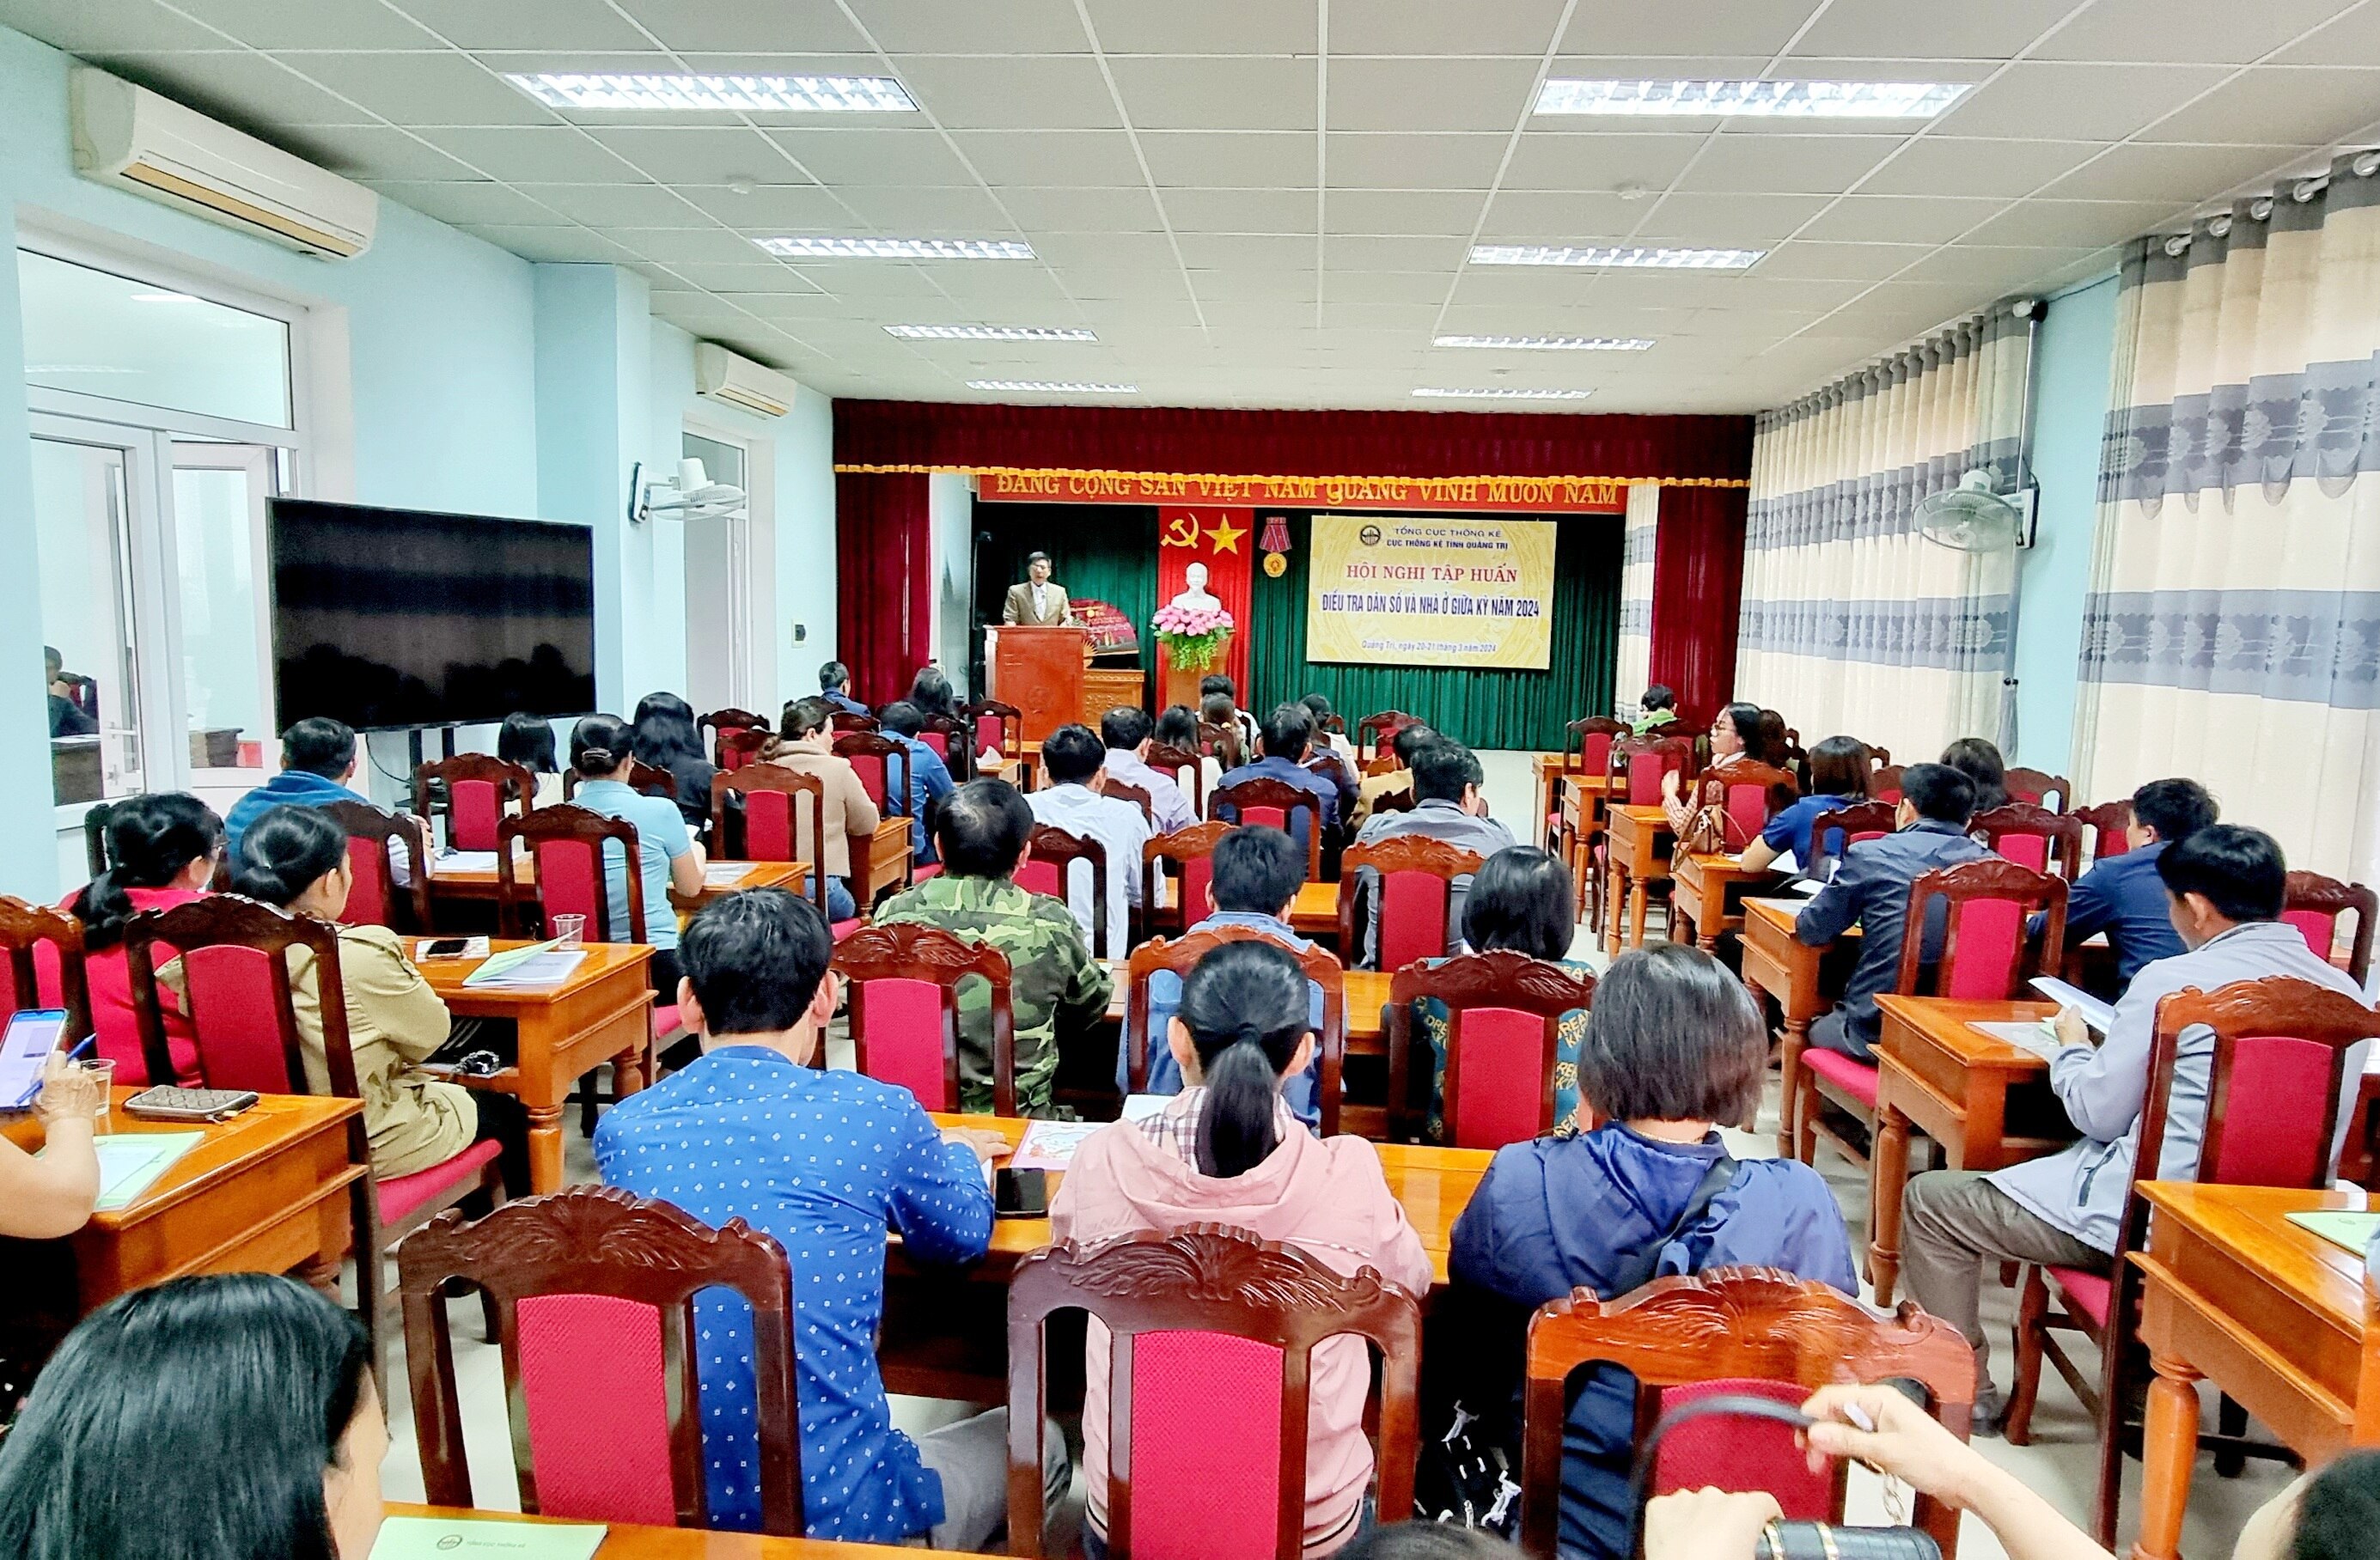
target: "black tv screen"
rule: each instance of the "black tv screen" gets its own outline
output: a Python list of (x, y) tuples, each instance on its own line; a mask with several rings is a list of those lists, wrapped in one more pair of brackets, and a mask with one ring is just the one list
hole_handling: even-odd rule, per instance
[(550, 719), (589, 713), (595, 708), (592, 533), (582, 526), (378, 508), (300, 500), (274, 500), (270, 523), (278, 728), (310, 717), (334, 717), (361, 731), (494, 722), (517, 710)]

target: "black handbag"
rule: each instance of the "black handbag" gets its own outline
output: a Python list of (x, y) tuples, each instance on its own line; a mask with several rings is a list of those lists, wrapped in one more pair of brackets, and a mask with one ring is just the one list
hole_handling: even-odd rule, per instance
[[(1775, 1520), (1767, 1525), (1755, 1545), (1753, 1560), (1942, 1560), (1939, 1546), (1931, 1535), (1914, 1527), (1855, 1528), (1820, 1522)], [(1820, 1421), (1775, 1401), (1743, 1395), (1721, 1395), (1699, 1400), (1662, 1416), (1637, 1451), (1631, 1485), (1636, 1511), (1633, 1552), (1641, 1560), (1644, 1554), (1645, 1513), (1659, 1443), (1669, 1431), (1693, 1419), (1717, 1414), (1765, 1419), (1803, 1429)]]

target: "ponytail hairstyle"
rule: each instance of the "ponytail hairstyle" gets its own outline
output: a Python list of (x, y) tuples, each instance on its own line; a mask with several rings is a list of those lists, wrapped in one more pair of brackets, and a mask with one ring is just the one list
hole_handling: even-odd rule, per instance
[(272, 808), (246, 828), (231, 869), (231, 891), (285, 910), (316, 882), (348, 860), (346, 832), (324, 813), (312, 807), (285, 804)]
[(212, 857), (221, 849), (225, 836), (222, 821), (204, 803), (187, 793), (148, 793), (129, 798), (114, 805), (105, 826), (108, 858), (115, 864), (86, 885), (74, 901), (71, 911), (83, 925), (86, 950), (96, 951), (121, 941), (128, 920), (137, 912), (128, 889), (165, 888), (196, 859)]
[(1277, 1102), (1281, 1080), (1312, 1028), (1307, 978), (1296, 958), (1282, 947), (1257, 939), (1226, 942), (1202, 958), (1185, 980), (1178, 1019), (1189, 1032), (1207, 1088), (1197, 1135), (1196, 1167), (1210, 1178), (1232, 1179), (1260, 1165), (1277, 1145)]
[(633, 755), (634, 734), (628, 724), (616, 718), (603, 713), (585, 717), (575, 725), (570, 741), (571, 767), (585, 780), (610, 779)]

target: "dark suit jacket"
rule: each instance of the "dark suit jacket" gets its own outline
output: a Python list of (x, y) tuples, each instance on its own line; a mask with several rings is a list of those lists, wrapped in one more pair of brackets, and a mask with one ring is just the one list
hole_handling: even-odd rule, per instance
[[(1925, 873), (1991, 854), (1958, 825), (1925, 820), (1884, 838), (1851, 844), (1834, 879), (1798, 914), (1795, 933), (1803, 945), (1817, 946), (1832, 941), (1855, 924), (1863, 931), (1860, 957), (1847, 986), (1843, 1007), (1847, 1034), (1872, 1047), (1882, 1025), (1875, 997), (1893, 989), (1898, 978), (1912, 884)], [(1937, 901), (1927, 919), (1921, 958), (1929, 963), (1938, 958), (1947, 925), (1947, 905)]]

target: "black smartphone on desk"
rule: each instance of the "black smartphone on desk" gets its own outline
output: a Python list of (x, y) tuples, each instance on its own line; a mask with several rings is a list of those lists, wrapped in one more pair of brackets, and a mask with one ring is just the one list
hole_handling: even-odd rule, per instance
[(995, 1214), (998, 1218), (1039, 1218), (1047, 1216), (1049, 1198), (1046, 1171), (1038, 1169), (1017, 1169), (1002, 1168), (996, 1171), (994, 1180)]

